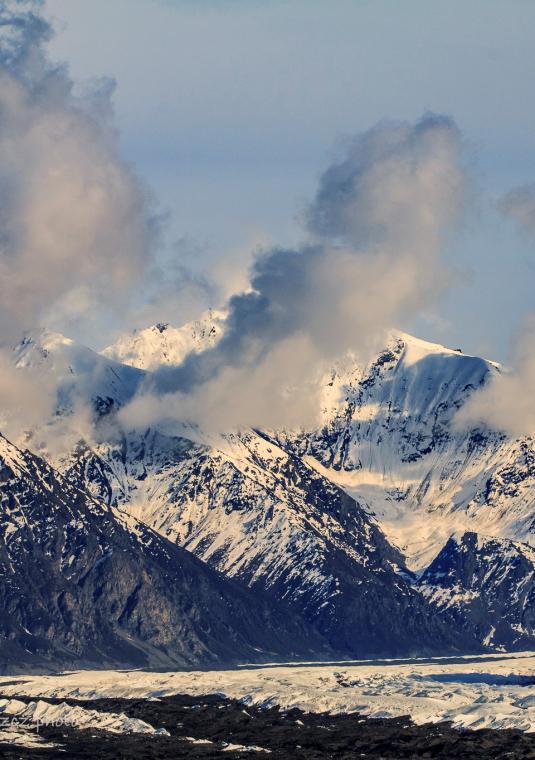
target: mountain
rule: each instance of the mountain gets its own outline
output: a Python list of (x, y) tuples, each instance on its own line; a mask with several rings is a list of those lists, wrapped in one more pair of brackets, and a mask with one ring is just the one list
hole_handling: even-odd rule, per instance
[(535, 549), (526, 544), (498, 538), (482, 536), (473, 532), (452, 535), (446, 544), (420, 578), (419, 587), (426, 598), (440, 611), (447, 610), (454, 615), (460, 628), (473, 631), (477, 638), (498, 649), (533, 649), (535, 645)]
[(146, 374), (141, 370), (109, 359), (74, 341), (58, 333), (45, 329), (37, 329), (26, 332), (20, 342), (11, 348), (13, 363), (16, 367), (34, 375), (44, 382), (48, 381), (55, 387), (59, 409), (70, 409), (79, 401), (98, 400), (103, 403), (124, 404), (133, 396)]
[(144, 436), (127, 435), (114, 445), (107, 444), (78, 451), (63, 465), (66, 481), (140, 518), (156, 531), (246, 587), (266, 593), (287, 604), (325, 637), (332, 648), (352, 656), (406, 655), (416, 652), (473, 650), (477, 646), (470, 634), (460, 636), (445, 615), (430, 614), (426, 601), (413, 589), (401, 555), (388, 542), (377, 525), (367, 516), (358, 503), (299, 459), (288, 454), (273, 442), (255, 431), (230, 434), (209, 445), (148, 431)]
[(112, 345), (102, 351), (103, 356), (130, 366), (151, 370), (164, 365), (179, 365), (189, 352), (198, 353), (215, 344), (223, 334), (226, 316), (223, 311), (209, 310), (197, 320), (178, 328), (165, 323), (159, 323), (144, 329), (136, 330), (121, 337)]
[(100, 503), (64, 479), (39, 457), (15, 447), (0, 435), (0, 605), (4, 613), (0, 619), (0, 669), (5, 672), (11, 669), (123, 665), (175, 667), (212, 662), (250, 661), (293, 656), (309, 657), (327, 651), (319, 635), (307, 628), (287, 608), (258, 592), (253, 593), (214, 571), (186, 551), (167, 541), (143, 524)]
[[(351, 353), (339, 360), (322, 384), (322, 423), (315, 429), (303, 432), (282, 431), (272, 434), (271, 442), (354, 498), (360, 509), (376, 521), (390, 542), (402, 555), (400, 563), (421, 574), (449, 542), (451, 534), (474, 531), (501, 539), (533, 540), (535, 520), (535, 449), (533, 439), (515, 439), (484, 427), (463, 428), (458, 424), (456, 415), (469, 398), (502, 371), (501, 365), (404, 334), (393, 332), (387, 346), (366, 366), (360, 366)], [(158, 529), (161, 519), (156, 516), (163, 500), (161, 490), (159, 508), (148, 506), (141, 509)], [(488, 640), (489, 627), (466, 625), (480, 641)], [(505, 646), (519, 646), (524, 637), (503, 635)], [(483, 573), (487, 554), (477, 556)], [(154, 505), (155, 501), (149, 496), (144, 503)], [(520, 625), (512, 616), (511, 625)]]
[[(529, 542), (535, 527), (535, 446), (532, 438), (516, 439), (482, 426), (460, 427), (456, 415), (468, 399), (502, 371), (499, 364), (419, 339), (401, 332), (393, 332), (385, 348), (367, 365), (360, 365), (351, 353), (339, 359), (323, 381), (321, 391), (321, 421), (317, 428), (306, 431), (277, 431), (273, 439), (282, 449), (299, 458), (356, 499), (378, 522), (392, 544), (397, 546), (413, 571), (421, 573), (455, 531), (469, 530)], [(137, 356), (132, 335), (122, 338), (123, 345), (129, 345), (129, 362), (134, 366), (143, 366), (144, 358)], [(194, 325), (181, 328), (184, 333), (192, 333)], [(225, 330), (222, 321), (219, 336)]]
[(305, 434), (281, 433), (281, 444), (303, 457), (313, 466), (368, 506), (370, 513), (376, 516), (387, 536), (403, 553), (412, 569), (420, 572), (436, 554), (453, 531), (481, 527), (505, 536), (510, 528), (509, 504), (499, 515), (484, 496), (487, 482), (504, 462), (511, 461), (519, 444), (496, 432), (481, 428), (457, 429), (456, 416), (459, 409), (501, 369), (496, 364), (402, 334), (392, 335), (387, 347), (367, 366), (359, 366), (349, 357), (337, 364), (325, 386), (323, 397), (323, 418), (320, 427)]
[[(526, 558), (535, 520), (535, 456), (533, 439), (514, 439), (482, 426), (461, 427), (456, 413), (502, 369), (498, 364), (401, 333), (392, 333), (385, 348), (367, 365), (360, 365), (351, 353), (339, 359), (322, 382), (321, 423), (311, 430), (239, 430), (221, 436), (178, 423), (174, 431), (101, 429), (98, 438), (79, 439), (67, 454), (50, 456), (61, 482), (114, 515), (121, 514), (177, 550), (195, 556), (202, 566), (247, 595), (259, 596), (276, 610), (282, 609), (300, 630), (303, 621), (311, 638), (302, 647), (356, 657), (416, 655), (526, 646), (530, 639), (531, 594), (508, 609), (504, 625), (493, 623), (497, 602), (505, 594), (496, 565), (497, 547), (522, 546)], [(14, 355), (27, 351), (35, 364), (56, 378), (59, 389), (71, 383), (71, 397), (87, 398), (114, 423), (113, 410), (127, 402), (157, 365), (180, 363), (186, 353), (210, 347), (224, 334), (224, 315), (206, 315), (200, 322), (180, 328), (159, 325), (125, 336), (101, 356), (61, 338), (34, 337), (31, 349), (16, 348)], [(451, 553), (452, 537), (468, 533), (488, 536), (497, 543), (492, 552), (475, 551), (473, 576), (442, 585), (433, 561)], [(464, 602), (477, 596), (477, 583), (489, 580), (476, 605)], [(60, 361), (54, 353), (88, 359)], [(468, 590), (461, 604), (458, 590), (464, 583)]]

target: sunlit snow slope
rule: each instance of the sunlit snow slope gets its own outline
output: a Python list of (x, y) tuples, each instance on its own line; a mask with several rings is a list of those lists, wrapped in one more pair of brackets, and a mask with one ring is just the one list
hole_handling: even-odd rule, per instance
[(347, 360), (336, 367), (326, 388), (322, 427), (305, 435), (281, 434), (281, 440), (311, 464), (369, 506), (389, 538), (400, 548), (414, 570), (424, 569), (453, 532), (467, 530), (530, 541), (532, 536), (535, 499), (535, 452), (533, 439), (512, 439), (499, 432), (482, 427), (468, 428), (459, 424), (456, 414), (463, 404), (500, 370), (498, 365), (404, 335), (392, 337), (388, 347), (366, 369), (359, 368)]

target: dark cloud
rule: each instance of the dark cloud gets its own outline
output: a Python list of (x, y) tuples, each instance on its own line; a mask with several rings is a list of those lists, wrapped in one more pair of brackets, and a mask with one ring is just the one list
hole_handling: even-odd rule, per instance
[[(254, 380), (270, 377), (283, 404), (294, 404), (284, 389), (316, 371), (341, 352), (349, 350), (357, 352), (375, 349), (388, 328), (399, 324), (435, 299), (445, 281), (441, 250), (443, 239), (452, 229), (463, 206), (466, 180), (462, 162), (462, 140), (457, 126), (447, 117), (427, 115), (415, 124), (382, 123), (351, 141), (343, 159), (326, 170), (320, 181), (318, 193), (307, 214), (308, 242), (296, 250), (274, 249), (263, 252), (253, 263), (249, 290), (230, 299), (225, 309), (229, 315), (224, 336), (211, 350), (188, 356), (180, 367), (163, 369), (157, 373), (152, 392), (169, 395), (177, 392), (178, 417), (192, 412), (198, 398), (200, 410), (212, 409), (205, 396), (222, 399), (227, 408), (235, 409), (237, 423), (242, 422), (239, 403), (244, 396), (254, 396)], [(216, 384), (220, 375), (228, 392), (226, 396)], [(286, 343), (294, 345), (295, 351), (283, 350)], [(281, 411), (274, 398), (271, 409)], [(238, 387), (233, 397), (232, 383)]]
[[(406, 231), (409, 237), (414, 236), (414, 223), (424, 224), (425, 199), (420, 197), (418, 204), (411, 205), (406, 190), (415, 183), (425, 183), (424, 171), (433, 171), (433, 162), (442, 162), (460, 140), (459, 130), (451, 118), (442, 115), (428, 114), (415, 124), (384, 122), (349, 141), (344, 158), (327, 169), (321, 178), (317, 194), (307, 213), (307, 223), (311, 232), (324, 239), (340, 242), (361, 249), (390, 241), (394, 231), (397, 236)], [(430, 200), (430, 223), (436, 229), (437, 209), (431, 207), (435, 202), (436, 185), (432, 185)], [(446, 203), (458, 203), (458, 179), (452, 176), (451, 197), (445, 199)], [(442, 163), (438, 170), (442, 171), (447, 167)], [(380, 192), (382, 197), (377, 199), (375, 192)], [(441, 179), (448, 181), (446, 174)], [(402, 187), (406, 181), (409, 187)]]

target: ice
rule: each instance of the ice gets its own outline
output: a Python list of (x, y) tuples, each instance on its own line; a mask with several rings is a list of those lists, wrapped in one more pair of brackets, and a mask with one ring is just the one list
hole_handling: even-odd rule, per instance
[(53, 704), (40, 700), (27, 703), (16, 699), (0, 699), (0, 719), (7, 720), (13, 718), (35, 725), (63, 725), (78, 728), (98, 728), (113, 733), (136, 733), (161, 734), (161, 729), (157, 731), (154, 727), (144, 721), (134, 718), (130, 718), (125, 715), (86, 709), (78, 706), (70, 706), (65, 703)]
[(12, 677), (0, 684), (2, 694), (17, 696), (93, 699), (98, 697), (115, 698), (151, 698), (182, 694), (197, 696), (216, 693), (240, 700), (249, 705), (270, 706), (277, 705), (286, 710), (297, 708), (310, 712), (353, 713), (375, 717), (398, 717), (409, 714), (415, 723), (450, 721), (458, 728), (478, 728), (535, 730), (535, 652), (511, 654), (405, 660), (358, 661), (339, 663), (299, 663), (283, 665), (247, 666), (230, 670), (156, 673), (144, 671), (78, 671), (49, 676), (27, 675)]

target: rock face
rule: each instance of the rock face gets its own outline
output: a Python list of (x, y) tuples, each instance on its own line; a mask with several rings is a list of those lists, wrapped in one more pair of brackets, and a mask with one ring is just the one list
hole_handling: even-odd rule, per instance
[(122, 664), (172, 667), (219, 661), (239, 661), (294, 656), (317, 656), (324, 648), (320, 637), (308, 629), (282, 606), (219, 575), (189, 553), (172, 544), (130, 516), (120, 514), (98, 502), (65, 480), (41, 459), (18, 449), (0, 436), (0, 488), (1, 510), (0, 537), (0, 604), (3, 611), (0, 621), (0, 667), (5, 671), (11, 668)]
[(526, 544), (484, 536), (471, 532), (454, 534), (421, 577), (419, 587), (426, 598), (439, 610), (448, 610), (463, 628), (472, 630), (477, 638), (494, 647), (506, 649), (532, 649), (535, 644), (535, 550)]

